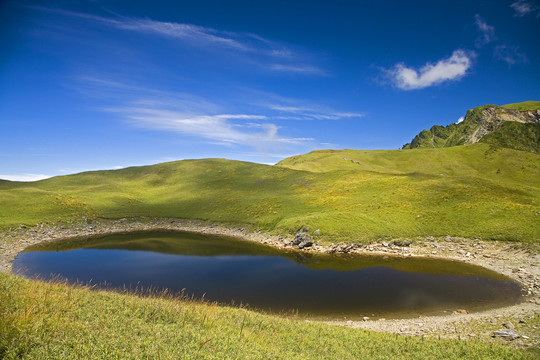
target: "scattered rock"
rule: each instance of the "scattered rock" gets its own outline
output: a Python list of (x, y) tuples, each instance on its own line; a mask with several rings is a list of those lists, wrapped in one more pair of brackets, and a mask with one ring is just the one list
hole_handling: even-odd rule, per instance
[(515, 327), (512, 322), (508, 321), (507, 322), (503, 322), (502, 325), (504, 327), (508, 329), (514, 329)]
[(501, 330), (494, 331), (492, 335), (492, 337), (499, 337), (504, 339), (508, 341), (511, 341), (516, 339), (519, 338), (519, 333), (518, 335), (515, 331), (503, 329), (499, 329)]
[(367, 321), (371, 319), (367, 316), (364, 316), (363, 319), (363, 321)]
[(404, 241), (398, 240), (394, 240), (393, 243), (394, 245), (402, 247), (409, 247), (411, 244), (411, 242), (406, 240)]
[(313, 242), (308, 240), (309, 241), (303, 241), (301, 242), (297, 245), (299, 249), (302, 249), (307, 247), (311, 247), (313, 244)]
[(468, 312), (464, 309), (459, 309), (455, 311), (454, 310), (454, 314), (468, 314)]
[(291, 242), (292, 245), (298, 245), (302, 243), (306, 243), (311, 242), (312, 245), (312, 239), (311, 235), (310, 235), (305, 232), (301, 230), (305, 229), (303, 228), (298, 232), (297, 232), (294, 238)]
[(315, 235), (320, 235), (320, 229), (316, 229), (313, 233)]

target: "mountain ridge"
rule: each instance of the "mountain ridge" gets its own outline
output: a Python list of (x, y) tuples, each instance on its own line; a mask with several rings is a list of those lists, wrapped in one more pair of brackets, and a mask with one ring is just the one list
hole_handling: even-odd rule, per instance
[(493, 105), (484, 105), (467, 111), (463, 121), (446, 126), (434, 125), (429, 129), (425, 129), (415, 136), (411, 142), (404, 145), (401, 149), (434, 148), (449, 147), (484, 142), (497, 147), (503, 147), (536, 153), (540, 153), (540, 101), (527, 101), (521, 103), (509, 104), (501, 106)]

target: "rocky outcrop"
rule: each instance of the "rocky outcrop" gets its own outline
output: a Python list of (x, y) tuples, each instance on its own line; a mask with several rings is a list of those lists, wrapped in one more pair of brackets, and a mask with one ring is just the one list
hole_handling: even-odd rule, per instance
[(302, 227), (295, 235), (294, 239), (291, 241), (291, 245), (296, 246), (300, 249), (301, 249), (313, 246), (312, 236), (308, 234), (309, 228), (305, 227)]
[(538, 146), (540, 135), (540, 109), (520, 110), (493, 105), (486, 105), (468, 111), (463, 121), (456, 124), (451, 124), (445, 127), (437, 125), (428, 130), (424, 130), (420, 133), (409, 143), (405, 145), (403, 149), (448, 147), (483, 142), (504, 147), (540, 153)]

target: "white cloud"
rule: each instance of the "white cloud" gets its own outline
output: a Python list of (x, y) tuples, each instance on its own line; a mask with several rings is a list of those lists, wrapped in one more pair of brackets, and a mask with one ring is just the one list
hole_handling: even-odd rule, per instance
[(495, 29), (493, 26), (489, 25), (477, 14), (475, 16), (475, 23), (480, 33), (480, 37), (477, 38), (476, 43), (477, 46), (480, 47), (489, 43), (495, 39)]
[(282, 105), (272, 104), (273, 105), (269, 105), (269, 108), (273, 110), (285, 112), (292, 112), (294, 113), (307, 111), (311, 110), (310, 108), (293, 106)]
[(448, 81), (457, 80), (466, 75), (467, 71), (472, 65), (473, 53), (462, 50), (455, 50), (449, 58), (439, 60), (436, 64), (428, 63), (423, 66), (418, 70), (408, 67), (402, 63), (395, 65), (394, 68), (387, 71), (390, 78), (397, 87), (404, 90), (409, 90), (420, 89), (436, 85)]
[(218, 114), (188, 113), (180, 111), (148, 107), (121, 107), (110, 110), (118, 113), (135, 124), (149, 128), (174, 131), (185, 135), (203, 138), (222, 145), (231, 144), (247, 145), (254, 147), (262, 144), (283, 143), (297, 143), (307, 139), (287, 138), (278, 135), (278, 126), (270, 122), (255, 123), (251, 122), (246, 124), (238, 123), (237, 120), (266, 120), (266, 116), (250, 114)]
[[(266, 104), (265, 107), (275, 111), (279, 114), (272, 117), (274, 118), (284, 120), (337, 120), (355, 118), (361, 118), (366, 115), (359, 113), (338, 111), (320, 106), (311, 106), (303, 104), (299, 105), (281, 104), (277, 104)], [(293, 100), (289, 99), (289, 103), (294, 102)]]
[(324, 76), (328, 74), (318, 67), (311, 65), (306, 65), (284, 64), (273, 64), (268, 68), (275, 71), (295, 73), (302, 74)]
[(306, 145), (316, 140), (312, 137), (306, 136), (293, 137), (282, 135), (281, 124), (286, 120), (319, 121), (362, 118), (363, 114), (336, 109), (298, 99), (289, 98), (266, 92), (247, 88), (237, 89), (238, 93), (223, 99), (221, 105), (201, 96), (170, 91), (157, 90), (144, 86), (126, 84), (122, 80), (102, 78), (95, 76), (77, 76), (77, 85), (72, 88), (83, 92), (86, 96), (104, 98), (112, 105), (100, 107), (98, 110), (116, 114), (130, 124), (148, 129), (169, 131), (204, 140), (208, 143), (226, 146), (247, 146), (255, 149), (259, 152), (281, 150), (283, 144), (286, 149), (290, 145)]
[(536, 12), (538, 17), (540, 14), (540, 6), (536, 3), (534, 1), (524, 0), (518, 0), (510, 5), (511, 7), (515, 12), (514, 16), (521, 17), (522, 17), (530, 13), (534, 13)]
[(30, 182), (35, 181), (46, 179), (46, 178), (50, 178), (51, 176), (43, 174), (0, 174), (0, 179), (14, 181)]
[(464, 121), (464, 117), (463, 116), (461, 117), (457, 120), (456, 124), (458, 124)]
[(494, 48), (494, 59), (506, 62), (509, 65), (522, 64), (528, 62), (527, 56), (519, 51), (519, 47), (516, 46), (500, 45)]
[(218, 53), (221, 58), (227, 58), (256, 66), (267, 71), (305, 75), (327, 76), (326, 72), (314, 64), (315, 55), (305, 50), (295, 46), (267, 39), (255, 34), (240, 32), (226, 31), (193, 24), (159, 21), (146, 18), (138, 18), (121, 16), (107, 17), (71, 11), (34, 6), (36, 10), (50, 12), (69, 17), (82, 19), (90, 23), (126, 31), (157, 36), (174, 40), (176, 45), (187, 46), (214, 54)]

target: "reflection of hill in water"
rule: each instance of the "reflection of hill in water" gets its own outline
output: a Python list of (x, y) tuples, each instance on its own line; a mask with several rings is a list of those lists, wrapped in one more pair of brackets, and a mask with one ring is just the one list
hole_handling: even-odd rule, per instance
[(506, 277), (493, 271), (477, 266), (455, 261), (424, 258), (406, 258), (394, 256), (357, 255), (347, 254), (314, 254), (291, 250), (283, 251), (268, 246), (231, 237), (208, 235), (186, 232), (135, 232), (65, 240), (35, 245), (28, 248), (24, 251), (66, 251), (78, 249), (113, 249), (137, 251), (149, 251), (166, 254), (196, 256), (282, 256), (310, 269), (319, 270), (349, 271), (372, 267), (386, 267), (402, 271), (432, 274), (465, 275), (484, 277), (499, 280), (511, 280)]

